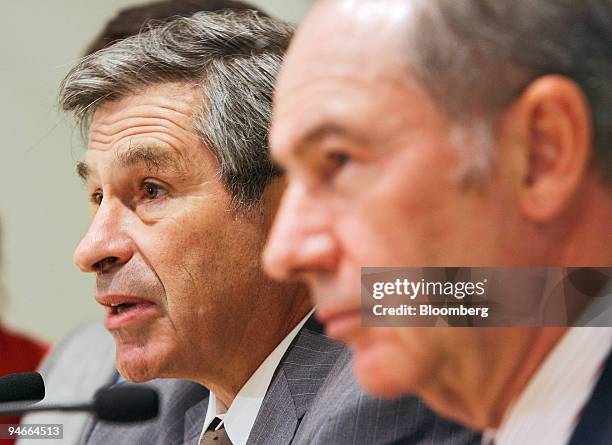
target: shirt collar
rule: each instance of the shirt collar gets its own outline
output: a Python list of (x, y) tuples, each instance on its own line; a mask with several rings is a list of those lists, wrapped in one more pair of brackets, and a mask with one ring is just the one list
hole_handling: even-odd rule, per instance
[(612, 346), (612, 328), (574, 327), (567, 332), (532, 378), (525, 389), (508, 411), (498, 431), (487, 431), (484, 436), (485, 441), (494, 438), (495, 445), (533, 443), (541, 443), (562, 445), (568, 442), (580, 416), (581, 411), (590, 397), (600, 375), (604, 363)]
[(293, 329), (261, 364), (239, 391), (228, 410), (224, 405), (215, 395), (212, 391), (210, 393), (208, 407), (200, 440), (212, 421), (217, 417), (222, 418), (226, 432), (233, 445), (244, 445), (247, 441), (275, 371), (291, 343), (315, 310), (314, 307)]

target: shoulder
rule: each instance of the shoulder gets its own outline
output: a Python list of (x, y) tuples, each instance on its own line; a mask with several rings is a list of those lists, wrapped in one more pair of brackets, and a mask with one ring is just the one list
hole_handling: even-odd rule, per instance
[(436, 443), (459, 444), (480, 444), (480, 437), (471, 431), (467, 430), (436, 415), (419, 400), (410, 396), (389, 400), (385, 400), (369, 395), (361, 389), (352, 372), (352, 354), (346, 349), (340, 356), (314, 401), (298, 432), (298, 439), (295, 443), (322, 444), (330, 443), (341, 444), (398, 444), (409, 443), (414, 445)]
[(323, 328), (312, 316), (299, 332), (287, 350), (279, 365), (279, 367), (292, 382), (301, 378), (315, 380), (325, 380), (333, 367), (335, 367), (340, 356), (347, 351), (346, 347), (334, 341), (323, 333)]
[(119, 383), (119, 385), (145, 385), (156, 389), (160, 396), (160, 406), (159, 415), (156, 420), (134, 424), (117, 424), (101, 422), (95, 422), (86, 436), (84, 443), (91, 444), (101, 444), (105, 445), (110, 443), (159, 444), (170, 445), (183, 443), (191, 430), (198, 432), (204, 419), (208, 395), (208, 391), (201, 385), (191, 382), (172, 379), (158, 379), (142, 384), (136, 384), (128, 382)]
[(78, 374), (93, 374), (100, 375), (100, 373), (113, 374), (114, 370), (115, 344), (113, 338), (104, 328), (100, 321), (83, 323), (65, 336), (51, 351), (42, 364), (41, 371), (45, 377), (50, 377), (57, 372), (62, 373), (69, 369)]

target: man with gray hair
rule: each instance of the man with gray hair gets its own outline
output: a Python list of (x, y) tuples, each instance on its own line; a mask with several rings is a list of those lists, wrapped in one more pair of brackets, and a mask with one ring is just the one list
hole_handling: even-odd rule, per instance
[(537, 327), (465, 328), (366, 327), (360, 324), (361, 267), (494, 266), (515, 267), (580, 267), (593, 272), (586, 284), (598, 299), (586, 299), (578, 309), (589, 312), (593, 305), (612, 296), (612, 148), (612, 1), (606, 0), (322, 0), (315, 5), (294, 39), (277, 82), (270, 151), (287, 173), (288, 183), (263, 260), (268, 272), (277, 279), (306, 281), (328, 334), (349, 344), (355, 354), (354, 371), (364, 388), (387, 397), (407, 392), (419, 394), (437, 412), (490, 434), (496, 444), (612, 444), (612, 332), (610, 320), (600, 319), (600, 328)]
[[(93, 54), (74, 68), (63, 82), (60, 95), (61, 107), (75, 116), (88, 140), (87, 155), (76, 169), (88, 186), (93, 222), (75, 252), (74, 261), (84, 271), (96, 274), (96, 300), (107, 310), (105, 325), (115, 338), (117, 367), (125, 378), (134, 382), (152, 381), (162, 394), (162, 415), (155, 423), (127, 428), (98, 423), (92, 425), (83, 441), (87, 443), (191, 443), (215, 444), (364, 443), (470, 443), (475, 435), (435, 416), (413, 397), (384, 402), (361, 393), (350, 376), (348, 351), (325, 336), (314, 319), (306, 291), (300, 284), (278, 284), (263, 276), (259, 259), (284, 183), (268, 156), (266, 143), (275, 75), (293, 30), (288, 24), (252, 12), (220, 14), (199, 13), (189, 18), (179, 18)], [(398, 424), (398, 416), (412, 419)]]

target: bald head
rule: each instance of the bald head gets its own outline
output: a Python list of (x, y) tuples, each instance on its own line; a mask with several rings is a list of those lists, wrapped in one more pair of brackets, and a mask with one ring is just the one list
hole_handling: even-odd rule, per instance
[(289, 49), (276, 90), (270, 143), (272, 155), (286, 170), (288, 183), (264, 255), (265, 270), (279, 280), (298, 279), (307, 283), (329, 335), (352, 346), (356, 376), (367, 390), (389, 396), (415, 391), (441, 413), (482, 429), (494, 425), (564, 331), (514, 330), (493, 332), (434, 329), (429, 332), (361, 326), (361, 267), (488, 266), (558, 266), (611, 264), (612, 244), (609, 227), (612, 211), (609, 183), (602, 183), (602, 172), (610, 172), (610, 114), (612, 62), (608, 54), (612, 43), (612, 5), (609, 0), (560, 1), (542, 0), (320, 0), (303, 23)]
[(288, 60), (301, 59), (300, 64), (287, 63), (286, 78), (293, 77), (291, 73), (305, 69), (340, 69), (339, 60), (355, 55), (360, 58), (360, 72), (365, 75), (388, 70), (392, 73), (406, 68), (450, 117), (463, 126), (493, 126), (500, 113), (514, 101), (535, 80), (546, 75), (560, 74), (575, 82), (587, 99), (592, 112), (594, 149), (593, 166), (609, 183), (612, 173), (612, 132), (610, 127), (611, 117), (612, 87), (608, 81), (612, 73), (612, 59), (607, 55), (612, 42), (612, 8), (609, 0), (589, 0), (580, 2), (534, 1), (464, 0), (321, 0), (316, 3), (297, 35)]
[[(359, 75), (373, 77), (385, 72), (396, 75), (406, 66), (402, 36), (405, 32), (405, 23), (411, 11), (410, 3), (399, 0), (386, 0), (373, 2), (352, 0), (326, 0), (317, 2), (300, 27), (293, 40), (291, 51), (287, 56), (283, 72), (276, 91), (283, 91), (301, 87), (302, 77), (294, 75), (308, 69), (309, 74), (318, 75), (323, 71), (327, 76), (331, 70), (339, 77), (347, 74), (354, 75), (356, 68)], [(361, 62), (357, 67), (353, 64), (356, 60)]]

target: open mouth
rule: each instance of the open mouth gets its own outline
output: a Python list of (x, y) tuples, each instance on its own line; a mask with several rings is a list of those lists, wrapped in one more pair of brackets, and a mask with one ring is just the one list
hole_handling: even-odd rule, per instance
[(136, 306), (136, 303), (121, 303), (123, 304), (114, 305), (110, 305), (110, 313), (114, 315), (115, 314), (120, 314)]
[(107, 315), (105, 319), (105, 327), (110, 330), (117, 329), (148, 323), (153, 319), (160, 316), (159, 308), (154, 302), (138, 297), (118, 295), (109, 295), (97, 297), (97, 301), (105, 308)]

